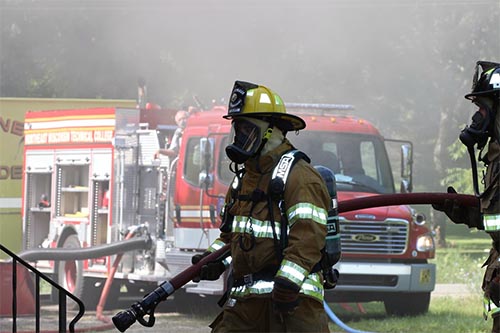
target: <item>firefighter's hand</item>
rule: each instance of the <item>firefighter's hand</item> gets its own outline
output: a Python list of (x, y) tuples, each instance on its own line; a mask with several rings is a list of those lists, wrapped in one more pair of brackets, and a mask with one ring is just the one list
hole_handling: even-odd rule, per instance
[[(214, 281), (218, 279), (224, 272), (226, 268), (222, 261), (216, 261), (214, 262), (210, 262), (202, 266), (200, 272), (199, 276), (193, 277), (193, 282), (199, 282), (202, 280), (207, 280)], [(202, 254), (198, 254), (193, 256), (191, 260), (192, 264), (196, 264), (205, 257), (212, 253), (207, 251), (206, 251)]]
[[(475, 227), (479, 229), (483, 229), (482, 217), (480, 211), (479, 207), (465, 206), (460, 204), (459, 200), (454, 200), (446, 199), (443, 204), (432, 204), (432, 207), (437, 210), (445, 213), (451, 221), (457, 224), (464, 224), (469, 226), (470, 228)], [(457, 193), (455, 189), (450, 186), (447, 190), (448, 193), (455, 194)]]
[(296, 285), (292, 283), (285, 279), (277, 277), (274, 281), (274, 286), (272, 294), (273, 310), (280, 316), (293, 314), (299, 303), (299, 292), (300, 288)]

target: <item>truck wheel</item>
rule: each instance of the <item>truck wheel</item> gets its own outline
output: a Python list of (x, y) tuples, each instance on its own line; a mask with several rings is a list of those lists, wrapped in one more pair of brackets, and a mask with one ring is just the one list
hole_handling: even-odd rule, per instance
[[(78, 298), (81, 299), (83, 294), (83, 287), (84, 283), (83, 278), (83, 261), (67, 260), (57, 262), (57, 278), (58, 284)], [(73, 234), (68, 236), (63, 243), (62, 248), (81, 248), (78, 236)], [(78, 305), (70, 299), (67, 303), (68, 308), (74, 308)], [(57, 296), (57, 289), (56, 291), (55, 290)]]
[(413, 316), (423, 314), (428, 312), (430, 301), (430, 292), (421, 292), (419, 293), (403, 293), (395, 294), (384, 300), (384, 304), (387, 315), (404, 316)]

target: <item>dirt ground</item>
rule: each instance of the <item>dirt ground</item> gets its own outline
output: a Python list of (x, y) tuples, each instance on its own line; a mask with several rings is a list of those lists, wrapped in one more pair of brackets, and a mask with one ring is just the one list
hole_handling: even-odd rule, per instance
[[(183, 302), (176, 301), (173, 296), (158, 306), (155, 315), (156, 320), (153, 327), (145, 327), (136, 321), (126, 332), (134, 333), (154, 333), (158, 332), (191, 333), (207, 333), (211, 331), (208, 326), (220, 311), (217, 303), (217, 298), (201, 298), (195, 294), (193, 298), (187, 298), (183, 297)], [(84, 316), (75, 324), (76, 332), (119, 332), (112, 323), (105, 323), (97, 319), (95, 309), (87, 309)], [(40, 328), (42, 333), (58, 333), (59, 311), (57, 305), (47, 305), (42, 307), (41, 313)], [(463, 285), (437, 285), (432, 297), (450, 296), (455, 297), (461, 297), (470, 291)], [(16, 321), (16, 333), (30, 333), (35, 331), (35, 316), (19, 316)], [(134, 301), (120, 301), (114, 310), (104, 310), (103, 315), (110, 319), (119, 312), (129, 308)], [(0, 333), (13, 332), (13, 320), (9, 317), (0, 317)], [(69, 324), (76, 314), (75, 310), (67, 313), (67, 323)]]
[[(198, 300), (190, 306), (183, 304), (180, 306), (170, 299), (158, 306), (155, 313), (155, 322), (153, 327), (148, 327), (142, 326), (139, 322), (135, 322), (126, 332), (135, 333), (171, 332), (180, 333), (182, 332), (205, 333), (211, 332), (208, 326), (218, 313), (219, 309), (216, 300)], [(87, 309), (84, 316), (78, 320), (75, 326), (75, 332), (120, 332), (111, 322), (111, 318), (119, 312), (129, 308), (132, 303), (119, 302), (117, 309), (103, 311), (103, 315), (109, 319), (109, 324), (97, 319), (95, 309)], [(0, 317), (0, 333), (15, 332), (22, 333), (35, 332), (35, 315), (17, 316), (15, 323), (11, 317)], [(54, 333), (59, 332), (59, 309), (57, 305), (45, 305), (41, 307), (40, 320), (40, 332), (45, 333)], [(68, 310), (67, 315), (68, 326), (73, 319), (77, 315), (76, 311)]]

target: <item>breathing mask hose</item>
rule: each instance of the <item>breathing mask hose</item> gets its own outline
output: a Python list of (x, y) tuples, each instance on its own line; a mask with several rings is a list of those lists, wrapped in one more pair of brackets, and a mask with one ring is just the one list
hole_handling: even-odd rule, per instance
[[(477, 137), (477, 131), (475, 131), (469, 127), (466, 127), (460, 134), (459, 139), (467, 148), (471, 163), (472, 174), (473, 180), (473, 187), (475, 195), (479, 198), (479, 189), (478, 180), (477, 163), (475, 157), (474, 147), (477, 143), (475, 137)], [(480, 145), (478, 142), (478, 146)]]
[(472, 146), (467, 146), (467, 149), (470, 157), (472, 173), (473, 183), (474, 192), (477, 198), (480, 196), (479, 189), (478, 178), (477, 165), (474, 153), (474, 147)]

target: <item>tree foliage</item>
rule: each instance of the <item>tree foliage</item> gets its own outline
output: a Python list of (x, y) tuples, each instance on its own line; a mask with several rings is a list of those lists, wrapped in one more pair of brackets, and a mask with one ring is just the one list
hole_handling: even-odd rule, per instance
[(355, 105), (357, 115), (373, 122), (388, 137), (413, 140), (415, 144), (415, 190), (442, 190), (441, 180), (452, 181), (454, 168), (468, 168), (468, 158), (451, 159), (447, 148), (456, 140), (461, 126), (468, 122), (473, 111), (462, 97), (468, 91), (474, 64), (479, 59), (500, 61), (500, 3), (496, 0), (331, 0), (291, 1), (273, 0), (244, 3), (227, 0), (202, 1), (108, 0), (83, 2), (55, 0), (3, 0), (0, 5), (0, 97), (135, 98), (137, 78), (146, 78), (150, 100), (165, 106), (178, 107), (193, 103), (193, 96), (197, 96), (208, 106), (212, 100), (219, 102), (226, 98), (234, 80), (239, 79), (267, 84), (281, 94), (285, 101), (300, 102), (346, 103)]

